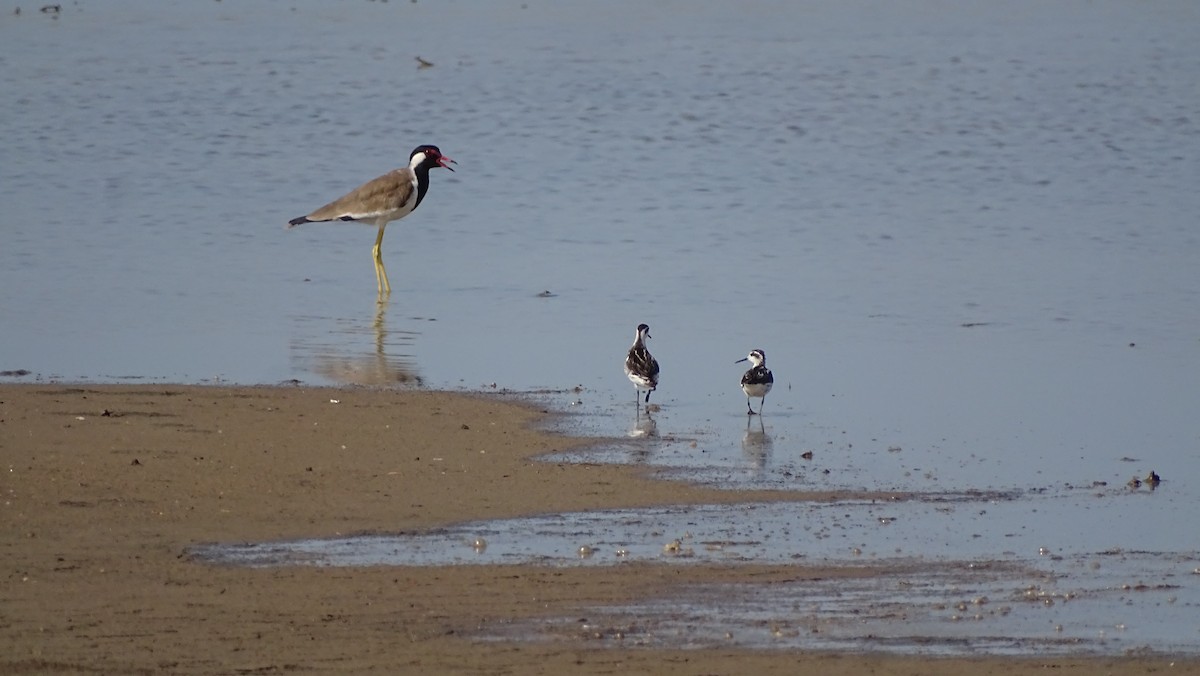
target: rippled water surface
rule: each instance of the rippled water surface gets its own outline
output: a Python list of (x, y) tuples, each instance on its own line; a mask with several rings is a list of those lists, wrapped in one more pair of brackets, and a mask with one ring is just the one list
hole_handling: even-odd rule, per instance
[[(0, 377), (7, 381), (302, 383), (537, 391), (570, 431), (623, 439), (587, 455), (586, 460), (641, 463), (670, 475), (725, 486), (999, 495), (1014, 504), (992, 511), (1001, 534), (1038, 522), (1041, 544), (1083, 558), (1114, 550), (1151, 552), (1150, 560), (1185, 560), (1200, 550), (1200, 537), (1178, 519), (1200, 507), (1200, 190), (1200, 12), (1192, 2), (845, 2), (635, 3), (230, 1), (180, 5), (124, 0), (0, 14)], [(382, 248), (395, 292), (378, 300), (369, 255), (374, 228), (339, 223), (284, 230), (283, 223), (404, 162), (411, 147), (428, 141), (458, 161), (456, 173), (438, 171), (419, 211), (390, 227)], [(639, 321), (650, 324), (664, 375), (650, 414), (638, 412), (619, 364)], [(747, 421), (735, 363), (752, 348), (764, 348), (777, 379), (762, 417)], [(1009, 537), (950, 538), (947, 560), (1006, 556)], [(897, 506), (897, 522), (970, 530), (916, 503)], [(1155, 491), (1126, 484), (1153, 471), (1164, 479)], [(1130, 556), (1126, 578), (1159, 570)], [(1199, 576), (1182, 575), (1183, 598), (1194, 598)], [(1200, 648), (1200, 626), (1175, 645)]]

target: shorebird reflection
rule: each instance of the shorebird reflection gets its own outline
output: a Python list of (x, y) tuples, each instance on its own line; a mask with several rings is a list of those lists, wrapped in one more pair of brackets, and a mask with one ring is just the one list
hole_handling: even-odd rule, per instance
[[(387, 316), (389, 301), (382, 298), (376, 303), (375, 313), (370, 324), (334, 319), (331, 326), (324, 329), (331, 336), (326, 342), (314, 341), (309, 350), (312, 354), (313, 372), (327, 379), (342, 384), (380, 386), (421, 387), (423, 383), (411, 354), (397, 354), (398, 349), (410, 349), (419, 333), (412, 331), (389, 330)], [(356, 335), (368, 334), (374, 339), (369, 351), (356, 352), (351, 349), (356, 342)]]
[(756, 470), (763, 470), (769, 464), (773, 448), (773, 440), (766, 430), (761, 416), (747, 416), (747, 425), (742, 440), (743, 453)]
[(638, 439), (649, 438), (653, 438), (658, 436), (657, 424), (648, 411), (638, 410), (634, 423), (627, 432), (628, 437)]

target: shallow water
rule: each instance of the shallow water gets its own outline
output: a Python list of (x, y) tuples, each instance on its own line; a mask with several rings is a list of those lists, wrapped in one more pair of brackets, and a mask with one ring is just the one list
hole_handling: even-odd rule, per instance
[[(871, 569), (870, 576), (753, 584), (698, 584), (622, 607), (583, 608), (585, 615), (493, 626), (482, 630), (480, 638), (597, 641), (607, 645), (720, 646), (941, 654), (1127, 654), (1133, 652), (1198, 654), (1200, 643), (1200, 553), (1176, 551), (1180, 530), (1140, 522), (1128, 508), (1150, 498), (1131, 493), (1116, 498), (1081, 489), (1068, 496), (941, 496), (909, 501), (844, 501), (816, 504), (774, 503), (604, 511), (463, 524), (430, 532), (237, 545), (215, 544), (193, 547), (189, 553), (196, 561), (258, 567), (292, 565), (335, 566), (515, 564), (567, 566), (720, 563), (827, 565)], [(1139, 548), (1090, 549), (1097, 541), (1136, 542)]]
[[(413, 3), (227, 2), (176, 6), (127, 0), (0, 15), (0, 234), (0, 371), (31, 371), (3, 379), (329, 384), (536, 391), (570, 432), (626, 439), (587, 456), (589, 460), (643, 463), (670, 475), (724, 486), (1003, 494), (1015, 504), (992, 511), (1005, 533), (1049, 523), (1075, 557), (1117, 548), (1169, 557), (1200, 552), (1200, 538), (1177, 520), (1200, 506), (1200, 232), (1200, 122), (1197, 118), (1200, 26), (1193, 3), (1019, 2), (992, 6), (859, 2), (691, 4), (587, 3), (542, 7), (513, 2)], [(457, 173), (437, 172), (421, 210), (390, 227), (383, 250), (395, 292), (379, 303), (369, 258), (374, 229), (345, 224), (283, 230), (286, 221), (403, 162), (411, 146), (430, 141), (458, 161)], [(665, 374), (650, 417), (638, 413), (619, 365), (637, 323), (645, 321)], [(761, 419), (747, 420), (734, 360), (764, 348), (777, 379)], [(1004, 556), (1008, 538), (954, 539), (946, 557)], [(1154, 470), (1165, 479), (1156, 492), (1124, 485)], [(934, 524), (917, 501), (897, 523)]]
[[(700, 585), (679, 594), (626, 607), (594, 609), (585, 618), (565, 618), (553, 623), (518, 623), (491, 633), (486, 638), (505, 638), (533, 634), (548, 640), (571, 640), (623, 646), (747, 647), (777, 650), (865, 651), (936, 655), (1127, 655), (1195, 652), (1197, 595), (1188, 587), (1182, 597), (1172, 583), (1180, 563), (1145, 554), (1130, 556), (1120, 552), (1071, 560), (1061, 567), (1087, 570), (1087, 575), (1070, 578), (998, 564), (941, 566), (922, 561), (877, 576), (808, 580), (769, 585)], [(1104, 565), (1113, 560), (1165, 575), (1169, 581), (1158, 587), (1132, 582), (1122, 573), (1112, 574)]]

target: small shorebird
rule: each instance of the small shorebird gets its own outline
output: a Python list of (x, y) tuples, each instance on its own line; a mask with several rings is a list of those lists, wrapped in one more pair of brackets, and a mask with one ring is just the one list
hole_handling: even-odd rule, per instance
[(748, 415), (756, 415), (750, 404), (751, 397), (757, 397), (761, 398), (759, 414), (765, 404), (765, 396), (772, 388), (774, 379), (771, 371), (765, 366), (765, 353), (760, 349), (753, 349), (746, 358), (739, 360), (734, 363), (751, 362), (752, 367), (746, 371), (741, 380), (741, 386), (747, 397)]
[(649, 325), (639, 324), (636, 331), (635, 340), (628, 353), (624, 363), (624, 370), (628, 378), (636, 387), (635, 402), (639, 400), (641, 390), (646, 390), (645, 403), (649, 403), (650, 393), (655, 390), (659, 379), (660, 368), (657, 361), (648, 350), (645, 343), (647, 339), (651, 338)]
[(407, 215), (416, 209), (426, 194), (429, 184), (429, 169), (440, 166), (453, 171), (448, 165), (455, 162), (443, 155), (436, 146), (422, 145), (412, 150), (408, 167), (394, 170), (370, 181), (341, 197), (304, 216), (289, 221), (289, 228), (306, 223), (334, 221), (355, 221), (374, 224), (379, 228), (373, 251), (379, 294), (390, 293), (391, 289), (381, 255), (381, 245), (386, 225)]

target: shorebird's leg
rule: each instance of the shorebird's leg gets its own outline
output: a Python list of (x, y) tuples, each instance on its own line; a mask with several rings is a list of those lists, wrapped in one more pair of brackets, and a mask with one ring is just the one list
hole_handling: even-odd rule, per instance
[(378, 297), (383, 298), (390, 294), (390, 287), (387, 281), (386, 271), (381, 261), (377, 260), (374, 262), (377, 281)]
[(377, 236), (373, 250), (373, 256), (376, 270), (378, 290), (380, 294), (386, 293), (390, 294), (391, 288), (382, 259), (381, 252), (381, 245), (385, 230), (386, 223), (380, 223)]
[(747, 415), (750, 416), (755, 415), (755, 413), (752, 408), (750, 402), (750, 398), (751, 397), (747, 396), (747, 408), (748, 410)]

